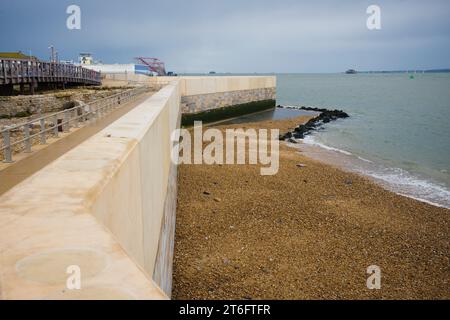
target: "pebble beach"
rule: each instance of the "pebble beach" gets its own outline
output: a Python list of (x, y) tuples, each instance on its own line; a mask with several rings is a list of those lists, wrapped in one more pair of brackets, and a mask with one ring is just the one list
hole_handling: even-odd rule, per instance
[[(450, 299), (449, 238), (450, 225), (449, 220), (450, 210), (434, 206), (390, 192), (366, 178), (302, 156), (301, 148), (291, 148), (283, 142), (280, 146), (279, 172), (272, 176), (261, 176), (259, 165), (179, 165), (179, 187), (174, 261), (173, 298), (179, 299)], [(267, 121), (235, 125), (242, 128), (277, 128), (284, 133), (309, 120), (307, 115), (287, 120)], [(381, 268), (381, 289), (369, 290), (366, 285), (367, 268), (375, 264)], [(218, 126), (218, 130), (232, 129), (234, 125)]]

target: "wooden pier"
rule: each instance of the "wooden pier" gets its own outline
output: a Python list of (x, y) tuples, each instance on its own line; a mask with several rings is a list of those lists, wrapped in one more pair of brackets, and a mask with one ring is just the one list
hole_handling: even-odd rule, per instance
[(51, 62), (44, 62), (28, 59), (16, 59), (0, 58), (0, 95), (12, 95), (14, 85), (19, 85), (22, 92), (26, 84), (33, 95), (35, 89), (40, 85), (56, 85), (63, 88), (67, 85), (101, 85), (101, 76), (99, 72), (87, 69), (80, 66)]

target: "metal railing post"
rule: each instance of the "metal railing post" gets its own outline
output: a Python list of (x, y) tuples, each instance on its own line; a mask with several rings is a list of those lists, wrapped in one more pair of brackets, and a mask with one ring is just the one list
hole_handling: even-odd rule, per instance
[(78, 125), (77, 125), (78, 127), (82, 126), (82, 121), (84, 116), (83, 115), (83, 108), (84, 107), (80, 106), (76, 108), (77, 116), (77, 120), (76, 118)]
[(32, 152), (31, 149), (30, 132), (30, 128), (28, 123), (24, 125), (24, 130), (25, 142), (24, 140), (25, 148), (25, 153), (30, 153)]
[(74, 114), (74, 127), (77, 128), (79, 127), (78, 116), (78, 108), (74, 108), (72, 111)]
[(82, 115), (83, 115), (82, 119), (83, 123), (87, 123), (89, 119), (90, 106), (83, 106), (82, 109)]
[(45, 119), (40, 119), (40, 138), (41, 138), (40, 140), (41, 144), (46, 144), (45, 127)]
[(53, 120), (54, 129), (53, 127), (54, 136), (57, 137), (59, 136), (58, 129), (58, 119), (57, 115), (54, 115)]
[(89, 108), (90, 112), (89, 123), (94, 123), (96, 119), (97, 113), (97, 109), (93, 106), (95, 105), (90, 105)]
[(67, 110), (65, 110), (64, 113), (64, 118), (63, 131), (65, 132), (70, 131), (70, 126), (69, 115)]
[(2, 162), (8, 163), (12, 163), (12, 151), (10, 141), (10, 131), (8, 130), (6, 130), (2, 132), (3, 139), (3, 143), (5, 147), (4, 152), (4, 161)]

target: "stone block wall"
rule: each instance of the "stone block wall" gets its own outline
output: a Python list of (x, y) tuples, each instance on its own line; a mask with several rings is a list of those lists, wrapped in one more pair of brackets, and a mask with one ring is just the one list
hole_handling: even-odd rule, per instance
[(261, 88), (259, 89), (245, 90), (222, 92), (207, 94), (184, 96), (181, 99), (181, 108), (183, 114), (192, 114), (225, 107), (239, 105), (257, 101), (276, 100), (276, 88)]
[(0, 115), (13, 117), (18, 113), (27, 113), (31, 114), (48, 112), (57, 111), (61, 109), (63, 103), (69, 100), (60, 100), (53, 96), (37, 95), (33, 96), (24, 96), (4, 97), (0, 97)]
[(87, 103), (118, 93), (124, 89), (109, 89), (107, 90), (67, 90), (67, 92), (62, 92), (54, 94), (29, 95), (13, 96), (0, 97), (0, 116), (5, 116), (14, 117), (17, 113), (40, 114), (56, 112), (61, 110), (65, 102), (78, 100)]

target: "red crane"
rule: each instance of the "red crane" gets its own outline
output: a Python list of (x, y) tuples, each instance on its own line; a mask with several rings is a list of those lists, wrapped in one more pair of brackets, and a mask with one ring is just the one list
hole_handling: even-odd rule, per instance
[(144, 65), (147, 66), (150, 72), (155, 72), (159, 76), (166, 76), (165, 63), (160, 60), (157, 58), (140, 57), (136, 57), (135, 60), (139, 63)]

